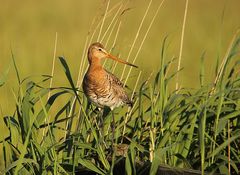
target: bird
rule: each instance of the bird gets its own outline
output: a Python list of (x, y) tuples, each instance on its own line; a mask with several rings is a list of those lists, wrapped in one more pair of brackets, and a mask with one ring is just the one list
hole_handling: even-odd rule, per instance
[(138, 68), (137, 66), (114, 56), (107, 52), (102, 44), (98, 42), (95, 42), (90, 45), (88, 49), (88, 53), (87, 57), (88, 57), (89, 66), (87, 72), (85, 73), (82, 85), (83, 91), (89, 101), (102, 110), (104, 107), (108, 107), (112, 110), (117, 107), (125, 105), (132, 106), (133, 103), (128, 96), (124, 88), (124, 84), (115, 75), (103, 68), (101, 64), (101, 60), (108, 58), (113, 60), (133, 67)]

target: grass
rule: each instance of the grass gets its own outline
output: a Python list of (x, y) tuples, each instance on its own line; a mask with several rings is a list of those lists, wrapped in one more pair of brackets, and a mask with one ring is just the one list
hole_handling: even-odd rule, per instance
[[(189, 169), (200, 170), (202, 174), (206, 173), (239, 174), (240, 161), (239, 157), (240, 143), (239, 120), (240, 112), (239, 49), (240, 39), (238, 30), (229, 45), (221, 65), (215, 64), (216, 73), (212, 76), (217, 77), (210, 83), (206, 83), (206, 56), (202, 53), (198, 79), (200, 86), (194, 90), (186, 88), (177, 88), (177, 92), (171, 90), (171, 85), (176, 83), (175, 79), (179, 74), (180, 69), (173, 70), (173, 65), (179, 60), (169, 53), (169, 38), (165, 37), (162, 42), (159, 67), (157, 73), (153, 73), (147, 78), (141, 79), (143, 70), (133, 70), (124, 66), (121, 78), (126, 85), (129, 80), (130, 75), (136, 77), (135, 85), (129, 90), (134, 101), (133, 109), (125, 107), (116, 109), (112, 113), (106, 114), (103, 120), (103, 128), (100, 127), (101, 119), (94, 106), (89, 104), (81, 89), (81, 82), (87, 66), (86, 55), (88, 45), (96, 39), (101, 40), (111, 52), (116, 52), (116, 44), (119, 37), (119, 31), (125, 19), (123, 17), (129, 5), (124, 1), (113, 6), (107, 1), (105, 5), (104, 14), (93, 21), (92, 26), (87, 36), (76, 82), (69, 64), (67, 58), (63, 57), (56, 58), (56, 51), (58, 47), (58, 36), (56, 32), (53, 63), (51, 75), (54, 75), (56, 64), (61, 65), (61, 70), (64, 74), (63, 78), (68, 84), (64, 86), (53, 86), (54, 77), (46, 75), (22, 78), (21, 69), (18, 65), (13, 49), (12, 54), (13, 66), (16, 73), (18, 86), (17, 90), (12, 90), (15, 101), (15, 110), (2, 118), (9, 134), (1, 140), (4, 167), (1, 173), (8, 174), (69, 174), (89, 172), (100, 174), (147, 174), (145, 173), (156, 174), (159, 170), (159, 166), (170, 166), (175, 172), (184, 171)], [(127, 60), (133, 63), (137, 60), (151, 28), (157, 16), (161, 11), (165, 1), (159, 2), (158, 7), (151, 17), (150, 10), (154, 1), (150, 1), (143, 14), (135, 36), (128, 53)], [(116, 127), (114, 135), (114, 143), (112, 143), (113, 134), (111, 128), (112, 115), (114, 115)], [(0, 86), (4, 86), (7, 79), (8, 68), (0, 79)], [(106, 62), (104, 66), (113, 71), (118, 65)], [(179, 50), (182, 56), (183, 49), (183, 34)], [(56, 104), (63, 98), (65, 103), (60, 107)], [(150, 17), (150, 23), (146, 24), (145, 18)], [(105, 34), (103, 27), (108, 26)], [(138, 49), (133, 52), (139, 42)]]

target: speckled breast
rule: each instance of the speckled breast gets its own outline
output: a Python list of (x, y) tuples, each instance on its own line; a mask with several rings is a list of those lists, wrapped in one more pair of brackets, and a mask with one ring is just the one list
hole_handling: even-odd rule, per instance
[(105, 106), (110, 107), (111, 109), (115, 109), (113, 108), (118, 107), (124, 104), (124, 101), (122, 97), (122, 93), (120, 87), (117, 90), (114, 84), (109, 79), (108, 75), (106, 75), (104, 79), (92, 79), (90, 78), (86, 75), (84, 78), (83, 84), (83, 88), (84, 92), (88, 99), (98, 107), (102, 108)]

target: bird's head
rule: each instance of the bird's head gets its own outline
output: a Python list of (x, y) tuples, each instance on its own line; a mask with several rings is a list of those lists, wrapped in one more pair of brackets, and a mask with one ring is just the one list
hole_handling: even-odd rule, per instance
[(103, 59), (105, 58), (109, 58), (113, 60), (127, 65), (132, 66), (137, 68), (138, 67), (130, 63), (116, 57), (112, 55), (105, 50), (103, 45), (101, 43), (97, 42), (92, 44), (91, 44), (88, 50), (88, 59), (90, 64), (94, 61)]

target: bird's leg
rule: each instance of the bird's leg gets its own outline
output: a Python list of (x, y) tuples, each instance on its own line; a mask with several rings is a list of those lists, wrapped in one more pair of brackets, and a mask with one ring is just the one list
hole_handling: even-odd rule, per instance
[(112, 130), (112, 151), (114, 151), (114, 146), (115, 132), (115, 123), (114, 114), (113, 110), (111, 111), (112, 115), (112, 122), (111, 126)]
[(99, 113), (98, 112), (99, 121), (98, 125), (99, 129), (99, 132), (100, 138), (103, 138), (104, 135), (103, 130), (104, 126), (103, 115), (103, 109), (99, 108), (98, 107)]
[(104, 118), (108, 115), (109, 111), (110, 110), (106, 107), (102, 108), (98, 108), (100, 112), (101, 110), (101, 114), (99, 115), (100, 119), (99, 126), (102, 132), (103, 132), (103, 137), (104, 135)]
[(102, 130), (104, 123), (103, 117), (104, 111), (104, 109), (98, 108), (99, 112), (99, 115), (98, 115), (100, 119), (99, 126)]
[(104, 148), (108, 148), (108, 147), (104, 139), (104, 110), (106, 110), (102, 108), (98, 108), (99, 110), (98, 116), (99, 118), (99, 123), (97, 127), (98, 127), (100, 139), (100, 143), (104, 143), (102, 144), (106, 147)]

